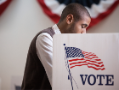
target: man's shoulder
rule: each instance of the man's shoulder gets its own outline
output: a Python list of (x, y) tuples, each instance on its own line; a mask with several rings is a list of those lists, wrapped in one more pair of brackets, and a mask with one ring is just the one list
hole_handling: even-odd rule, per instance
[(49, 34), (52, 38), (55, 33), (53, 29), (51, 28), (53, 27), (49, 27), (45, 29), (44, 29), (39, 32), (38, 32), (36, 36), (49, 36)]
[(53, 30), (52, 27), (48, 27), (48, 28), (42, 30), (38, 33), (48, 33)]
[(43, 29), (39, 32), (43, 32), (48, 31), (52, 29), (52, 27), (48, 27), (48, 28)]
[(42, 33), (37, 36), (37, 40), (39, 40), (43, 39), (43, 40), (47, 39), (51, 39), (53, 38), (49, 35), (51, 34), (46, 33)]
[(52, 35), (54, 35), (54, 32), (51, 31), (53, 31), (52, 27), (47, 27), (49, 28), (44, 29), (38, 33), (36, 42), (43, 41), (41, 42), (48, 41), (52, 41)]

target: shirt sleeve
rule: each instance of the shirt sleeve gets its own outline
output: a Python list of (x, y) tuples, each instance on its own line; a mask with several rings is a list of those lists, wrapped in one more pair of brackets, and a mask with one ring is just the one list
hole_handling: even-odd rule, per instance
[(43, 65), (48, 77), (49, 81), (52, 87), (52, 65), (53, 51), (53, 41), (52, 37), (48, 34), (47, 33), (44, 33), (40, 34), (37, 38), (36, 42), (36, 46), (37, 54), (39, 58), (41, 61), (41, 62)]

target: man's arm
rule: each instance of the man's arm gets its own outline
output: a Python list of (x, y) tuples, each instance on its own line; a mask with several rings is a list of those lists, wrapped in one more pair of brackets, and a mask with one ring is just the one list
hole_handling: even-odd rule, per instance
[(47, 74), (49, 81), (52, 87), (52, 65), (53, 51), (53, 39), (50, 35), (46, 33), (43, 33), (41, 34), (37, 37), (36, 44), (36, 46), (37, 54), (39, 58), (41, 61), (41, 62), (43, 65)]

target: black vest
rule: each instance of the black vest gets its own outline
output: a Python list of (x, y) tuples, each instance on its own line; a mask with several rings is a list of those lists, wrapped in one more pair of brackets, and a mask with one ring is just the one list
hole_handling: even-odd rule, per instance
[(48, 28), (39, 32), (33, 39), (30, 45), (29, 50), (27, 56), (26, 66), (25, 68), (24, 75), (22, 83), (21, 90), (50, 90), (52, 89), (48, 79), (44, 68), (42, 64), (37, 55), (36, 50), (36, 42), (38, 35), (42, 33), (47, 33), (51, 35), (49, 36), (53, 37), (54, 33), (55, 34), (52, 28), (50, 28), (52, 27)]

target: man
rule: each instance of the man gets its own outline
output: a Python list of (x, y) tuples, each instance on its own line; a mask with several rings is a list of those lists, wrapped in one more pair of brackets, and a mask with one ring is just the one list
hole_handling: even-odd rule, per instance
[(53, 26), (39, 32), (34, 38), (31, 43), (28, 54), (27, 59), (24, 75), (23, 81), (22, 84), (22, 90), (51, 90), (52, 82), (52, 66), (53, 48), (53, 38), (52, 38), (54, 34), (67, 33), (82, 33), (80, 34), (86, 33), (86, 29), (89, 25), (91, 21), (90, 15), (89, 14), (85, 7), (82, 6), (82, 5), (75, 3), (71, 4), (69, 4), (63, 11), (61, 15), (61, 17), (58, 23)]

